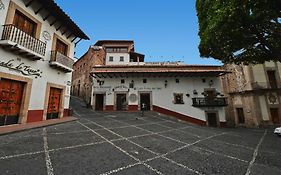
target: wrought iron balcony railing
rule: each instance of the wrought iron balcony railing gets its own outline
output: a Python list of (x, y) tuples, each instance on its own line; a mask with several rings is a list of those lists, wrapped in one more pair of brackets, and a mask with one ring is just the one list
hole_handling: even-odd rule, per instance
[(74, 60), (70, 58), (69, 57), (64, 55), (57, 51), (52, 51), (51, 54), (50, 65), (57, 68), (62, 70), (66, 72), (70, 72), (74, 70), (71, 68), (73, 68)]
[(193, 102), (192, 106), (197, 107), (220, 107), (227, 106), (227, 98), (223, 97), (207, 98), (201, 97), (203, 98), (192, 98), (192, 102)]
[[(1, 45), (5, 45), (10, 48), (14, 50), (20, 50), (20, 53), (22, 53), (34, 59), (39, 59), (44, 56), (45, 56), (46, 47), (46, 43), (28, 34), (15, 26), (11, 24), (7, 25), (3, 25), (3, 31), (1, 39)], [(3, 42), (6, 41), (8, 42)]]

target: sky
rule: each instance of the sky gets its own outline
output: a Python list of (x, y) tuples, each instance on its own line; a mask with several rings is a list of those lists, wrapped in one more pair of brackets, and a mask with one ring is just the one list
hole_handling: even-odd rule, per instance
[(95, 44), (97, 40), (134, 40), (136, 52), (145, 54), (145, 62), (176, 61), (182, 61), (186, 64), (222, 64), (218, 61), (213, 59), (201, 58), (199, 53), (198, 46), (200, 40), (198, 34), (198, 24), (195, 7), (195, 0), (105, 0), (55, 0), (58, 4), (91, 39), (87, 41), (83, 39), (76, 48), (76, 52), (75, 57), (79, 58), (88, 50), (89, 46)]

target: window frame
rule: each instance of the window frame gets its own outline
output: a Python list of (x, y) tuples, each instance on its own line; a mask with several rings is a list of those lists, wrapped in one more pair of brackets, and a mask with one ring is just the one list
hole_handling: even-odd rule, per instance
[(184, 104), (183, 97), (183, 93), (174, 93), (173, 96), (174, 100), (173, 101), (174, 104)]

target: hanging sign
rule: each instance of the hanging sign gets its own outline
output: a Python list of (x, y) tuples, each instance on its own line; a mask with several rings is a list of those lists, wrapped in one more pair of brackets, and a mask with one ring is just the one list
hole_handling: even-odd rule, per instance
[(17, 62), (13, 59), (10, 60), (6, 62), (4, 61), (0, 61), (0, 66), (3, 67), (7, 68), (11, 70), (14, 70), (21, 73), (22, 74), (26, 76), (34, 76), (35, 78), (42, 77), (42, 73), (44, 73), (39, 69), (35, 69), (30, 67), (32, 66), (26, 65), (26, 64), (21, 62)]

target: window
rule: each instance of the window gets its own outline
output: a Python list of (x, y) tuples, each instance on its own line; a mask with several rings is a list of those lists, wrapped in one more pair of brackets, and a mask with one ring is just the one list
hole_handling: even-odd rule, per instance
[(121, 79), (121, 84), (124, 84), (125, 82), (125, 80), (123, 79)]
[(240, 124), (244, 124), (245, 122), (244, 113), (243, 108), (236, 108), (238, 119), (238, 123)]
[(67, 55), (68, 49), (68, 45), (64, 43), (64, 42), (59, 39), (57, 39), (56, 42), (56, 51), (64, 55)]
[(267, 71), (268, 78), (269, 84), (271, 88), (277, 88), (277, 83), (275, 73), (275, 71)]
[(183, 99), (183, 94), (181, 93), (174, 93), (174, 104), (184, 104)]
[(111, 55), (109, 58), (110, 63), (111, 62), (113, 62), (113, 57)]
[(122, 56), (120, 56), (120, 62), (123, 62), (124, 61), (124, 57)]
[(23, 31), (32, 36), (35, 37), (35, 35), (37, 24), (26, 16), (17, 10), (16, 9), (15, 15), (13, 20), (13, 24), (18, 28)]
[(143, 79), (143, 83), (147, 83), (147, 79)]
[(176, 83), (179, 83), (179, 79), (176, 79)]

